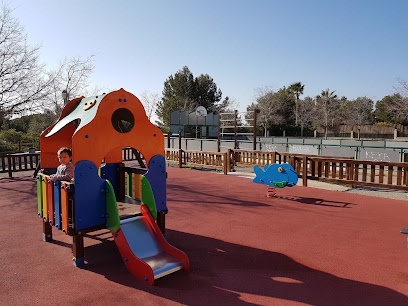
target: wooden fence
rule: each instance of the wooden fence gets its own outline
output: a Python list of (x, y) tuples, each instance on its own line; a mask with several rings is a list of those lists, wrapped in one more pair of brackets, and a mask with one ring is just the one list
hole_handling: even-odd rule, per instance
[[(352, 185), (360, 185), (384, 188), (393, 189), (408, 190), (408, 163), (399, 163), (377, 162), (368, 161), (346, 160), (342, 160), (319, 158), (314, 157), (305, 159), (296, 161), (294, 162), (300, 164), (295, 167), (303, 169), (309, 167), (311, 168), (310, 175), (306, 175), (308, 179), (329, 182), (333, 182)], [(306, 166), (301, 165), (306, 162)]]
[(332, 182), (350, 185), (360, 185), (392, 189), (408, 190), (408, 163), (396, 163), (365, 161), (360, 161), (349, 158), (343, 158), (285, 153), (256, 151), (236, 150), (231, 149), (229, 152), (231, 164), (239, 166), (268, 165), (274, 163), (282, 163), (287, 162), (293, 166), (295, 170), (302, 179), (304, 186), (307, 186), (307, 179), (327, 182)]
[(352, 157), (338, 157), (315, 155), (308, 155), (289, 153), (272, 152), (258, 151), (247, 150), (235, 149), (229, 149), (228, 154), (230, 155), (230, 159), (233, 165), (240, 166), (266, 165), (268, 165), (275, 163), (282, 163), (289, 162), (290, 157), (291, 158), (307, 156), (310, 157), (327, 158), (352, 159)]
[(230, 162), (227, 153), (214, 152), (194, 151), (185, 150), (179, 149), (165, 149), (165, 156), (167, 161), (177, 162), (180, 169), (184, 164), (185, 166), (207, 168), (212, 169), (223, 170), (225, 176), (230, 170)]
[[(360, 161), (351, 159), (286, 153), (243, 150), (234, 150), (230, 149), (228, 153), (192, 151), (177, 149), (165, 149), (165, 157), (167, 161), (177, 163), (180, 168), (184, 166), (207, 168), (221, 170), (226, 174), (231, 171), (231, 166), (248, 166), (287, 162), (291, 164), (302, 180), (304, 186), (307, 186), (307, 180), (313, 180), (351, 185), (360, 185), (392, 189), (408, 190), (408, 163), (396, 163), (365, 161)], [(40, 153), (18, 153), (14, 154), (0, 155), (0, 173), (8, 173), (11, 178), (13, 173), (21, 171), (34, 170), (39, 163)], [(124, 160), (132, 160), (137, 159), (133, 153), (126, 148), (124, 151)]]
[(39, 163), (40, 155), (39, 151), (35, 153), (20, 153), (0, 155), (0, 167), (1, 165), (0, 173), (4, 173), (8, 172), (10, 178), (12, 174), (14, 172), (26, 171), (31, 170), (35, 170)]

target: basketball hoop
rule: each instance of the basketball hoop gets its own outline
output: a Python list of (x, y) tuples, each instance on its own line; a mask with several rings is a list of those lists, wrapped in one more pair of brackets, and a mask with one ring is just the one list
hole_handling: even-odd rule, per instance
[(204, 108), (206, 107), (200, 106), (198, 108), (197, 106), (196, 112), (196, 116), (201, 117), (203, 117), (207, 116), (207, 110)]

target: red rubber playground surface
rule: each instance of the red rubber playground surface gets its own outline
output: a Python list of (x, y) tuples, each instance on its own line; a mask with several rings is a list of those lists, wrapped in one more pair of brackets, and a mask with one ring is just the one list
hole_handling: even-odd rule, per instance
[(0, 278), (0, 305), (161, 305), (176, 304), (199, 305), (262, 305), (285, 304), (340, 305), (408, 305), (408, 252), (405, 236), (399, 233), (401, 228), (408, 225), (408, 202), (302, 187), (278, 189), (278, 198), (265, 198), (266, 186), (255, 184), (248, 179), (186, 169), (168, 168), (168, 193), (167, 240), (188, 254), (192, 269), (188, 274), (181, 271), (157, 281), (154, 287), (147, 286), (127, 272), (110, 234), (106, 231), (91, 233), (85, 240), (85, 258), (87, 262), (84, 268), (75, 268), (71, 261), (71, 238), (53, 229), (54, 243), (42, 242), (42, 224), (37, 215), (36, 186), (32, 178), (0, 179), (0, 220), (1, 236), (0, 260), (2, 264)]

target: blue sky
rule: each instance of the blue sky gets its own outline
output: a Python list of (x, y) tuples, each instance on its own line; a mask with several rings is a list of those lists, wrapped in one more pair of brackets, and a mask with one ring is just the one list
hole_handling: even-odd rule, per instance
[(42, 60), (51, 68), (56, 66), (64, 57), (96, 55), (94, 63), (96, 67), (92, 79), (93, 84), (113, 89), (123, 88), (137, 95), (145, 90), (161, 93), (165, 79), (187, 65), (195, 76), (207, 72), (224, 94), (234, 98), (242, 111), (253, 101), (255, 88), (270, 86), (276, 90), (299, 80), (305, 85), (304, 96), (315, 96), (325, 89), (336, 90), (336, 94), (350, 99), (366, 95), (376, 101), (393, 92), (399, 77), (408, 81), (408, 1), (283, 1), (244, 1), (240, 0), (196, 1), (177, 0), (167, 1), (131, 1), (83, 0), (79, 1), (13, 0), (9, 5), (15, 9), (13, 14), (25, 28), (30, 42), (42, 44), (41, 52)]

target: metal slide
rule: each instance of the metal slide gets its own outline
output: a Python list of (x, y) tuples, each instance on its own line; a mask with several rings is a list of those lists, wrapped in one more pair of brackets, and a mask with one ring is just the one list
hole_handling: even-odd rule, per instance
[(164, 238), (160, 230), (144, 204), (141, 208), (142, 215), (120, 221), (120, 229), (114, 234), (114, 239), (127, 268), (130, 273), (143, 280), (148, 284), (153, 285), (155, 280), (162, 277), (182, 269), (188, 272), (189, 268), (189, 262), (186, 254), (170, 245)]

